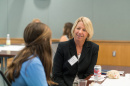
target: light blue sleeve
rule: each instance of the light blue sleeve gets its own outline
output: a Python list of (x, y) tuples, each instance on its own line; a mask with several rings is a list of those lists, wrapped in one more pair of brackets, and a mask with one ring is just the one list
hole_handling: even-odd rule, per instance
[(28, 86), (48, 86), (45, 73), (44, 68), (39, 60), (35, 59), (35, 61), (33, 61), (27, 65), (24, 65), (24, 72), (21, 71), (21, 75), (22, 75), (27, 85)]

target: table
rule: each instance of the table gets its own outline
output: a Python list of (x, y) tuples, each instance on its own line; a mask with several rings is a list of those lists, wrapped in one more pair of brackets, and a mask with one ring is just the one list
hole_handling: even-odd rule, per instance
[[(126, 73), (130, 73), (130, 66), (114, 66), (110, 65), (112, 66), (108, 65), (101, 65), (102, 69), (111, 70), (112, 70), (124, 71), (124, 74), (120, 76), (125, 76)], [(86, 78), (85, 78), (87, 81), (87, 86), (89, 86), (90, 82), (91, 83), (95, 81), (91, 81), (89, 80), (91, 76), (94, 76), (92, 75), (94, 74), (90, 75)], [(106, 79), (102, 81), (98, 81), (99, 84), (102, 84)]]
[[(0, 45), (0, 52), (1, 66), (1, 70), (4, 72), (6, 70), (7, 66), (7, 59), (10, 58), (14, 57), (18, 52), (19, 51), (25, 47), (24, 45), (19, 45), (15, 44), (17, 45), (12, 45), (8, 46), (4, 45)], [(53, 56), (53, 58), (55, 53), (59, 42), (53, 42), (52, 44)], [(5, 61), (5, 69), (4, 66), (4, 62), (2, 61)], [(2, 59), (5, 58), (5, 60)]]
[[(92, 81), (89, 80), (91, 76), (94, 76), (92, 75), (94, 74), (90, 75), (86, 78), (87, 82), (87, 86), (89, 86), (89, 84), (90, 84), (95, 81), (91, 80)], [(103, 81), (99, 81), (98, 83), (100, 84), (103, 83), (104, 79)]]
[[(0, 55), (1, 63), (1, 68), (2, 72), (6, 72), (5, 71), (7, 67), (7, 59), (10, 58), (14, 57), (18, 52), (19, 51), (0, 51)], [(3, 63), (3, 58), (5, 58), (5, 59)], [(5, 64), (5, 69), (4, 66), (4, 62)]]
[[(7, 59), (13, 57), (21, 50), (26, 46), (22, 45), (8, 45), (10, 46), (4, 45), (0, 45), (0, 53), (1, 65), (1, 69), (4, 73), (7, 67)], [(5, 58), (5, 69), (3, 66), (3, 58)]]
[[(126, 73), (120, 75), (120, 81), (119, 81), (119, 79), (114, 79), (113, 80), (111, 79), (111, 82), (109, 84), (111, 84), (111, 85), (109, 85), (108, 84), (104, 86), (115, 86), (115, 83), (117, 83), (117, 86), (129, 86), (130, 85), (130, 82), (129, 81), (130, 79), (129, 80), (125, 78), (125, 74), (128, 73), (127, 71)], [(93, 76), (93, 75), (89, 75), (86, 79), (87, 80), (87, 86), (89, 86), (90, 83), (94, 82), (94, 81), (91, 81), (89, 80), (91, 76)], [(104, 84), (104, 82), (106, 83), (105, 80), (110, 79), (106, 77), (103, 81), (97, 81), (97, 83), (102, 84), (102, 83)], [(118, 68), (119, 68), (120, 71), (120, 68), (123, 68), (119, 66)], [(119, 84), (117, 83), (118, 80)], [(114, 68), (115, 66), (113, 66)], [(129, 68), (128, 66), (127, 68)], [(122, 85), (123, 83), (124, 85)], [(122, 82), (120, 83), (120, 82)], [(125, 68), (125, 67), (124, 67)], [(129, 70), (130, 71), (130, 70)], [(130, 73), (130, 72), (129, 73)], [(113, 84), (112, 84), (113, 83)]]
[[(91, 77), (92, 76), (94, 75), (92, 74), (90, 75), (86, 78), (84, 79), (87, 80), (87, 85), (85, 86), (90, 86), (88, 85), (92, 83), (93, 82), (95, 81), (93, 80), (89, 80)], [(78, 86), (78, 82), (74, 82), (76, 83), (73, 83), (73, 86)], [(99, 84), (103, 83), (103, 82), (105, 79), (102, 81), (98, 81)]]

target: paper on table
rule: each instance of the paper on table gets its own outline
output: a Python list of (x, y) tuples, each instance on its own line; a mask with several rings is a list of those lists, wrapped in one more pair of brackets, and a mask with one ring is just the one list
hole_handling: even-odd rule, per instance
[(26, 46), (22, 45), (9, 45), (11, 46), (6, 46), (0, 47), (0, 51), (4, 50), (9, 51), (20, 51), (21, 50)]
[(119, 71), (120, 74), (124, 74), (124, 71)]
[(121, 76), (119, 79), (111, 79), (107, 78), (102, 84), (102, 86), (130, 86), (130, 79), (128, 79), (124, 77)]
[[(97, 80), (99, 81), (103, 81), (105, 79), (106, 75), (101, 75), (101, 79)], [(95, 75), (91, 76), (92, 77), (88, 80), (94, 80), (94, 76)]]

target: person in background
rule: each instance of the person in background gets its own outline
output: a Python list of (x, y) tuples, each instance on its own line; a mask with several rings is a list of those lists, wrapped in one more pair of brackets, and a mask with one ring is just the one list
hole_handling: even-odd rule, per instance
[(30, 22), (32, 23), (28, 24), (24, 31), (24, 36), (25, 46), (16, 56), (13, 61), (9, 66), (5, 74), (10, 82), (11, 82), (12, 86), (47, 86), (53, 84), (57, 84), (50, 79), (50, 75), (52, 71), (52, 59), (51, 42), (51, 37), (52, 33), (50, 29), (46, 24), (39, 22)]
[(54, 57), (52, 73), (53, 75), (53, 80), (59, 84), (58, 86), (72, 86), (73, 82), (79, 79), (84, 79), (89, 76), (89, 75), (94, 74), (94, 67), (96, 64), (98, 55), (99, 45), (96, 44), (90, 41), (93, 35), (93, 27), (91, 22), (89, 18), (85, 17), (81, 17), (77, 19), (74, 24), (71, 31), (74, 38), (68, 41), (64, 42), (60, 42), (58, 46), (57, 51)]
[(41, 22), (40, 19), (36, 19), (38, 18), (34, 19), (33, 18), (32, 22)]
[(63, 30), (63, 34), (60, 39), (60, 42), (69, 41), (67, 40), (72, 39), (71, 29), (72, 29), (73, 24), (69, 22), (68, 22), (66, 23), (65, 24)]

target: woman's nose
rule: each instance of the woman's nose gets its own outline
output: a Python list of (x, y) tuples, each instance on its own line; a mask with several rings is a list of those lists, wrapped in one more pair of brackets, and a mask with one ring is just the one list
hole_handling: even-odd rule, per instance
[(82, 29), (81, 30), (80, 28), (79, 33), (82, 33)]

